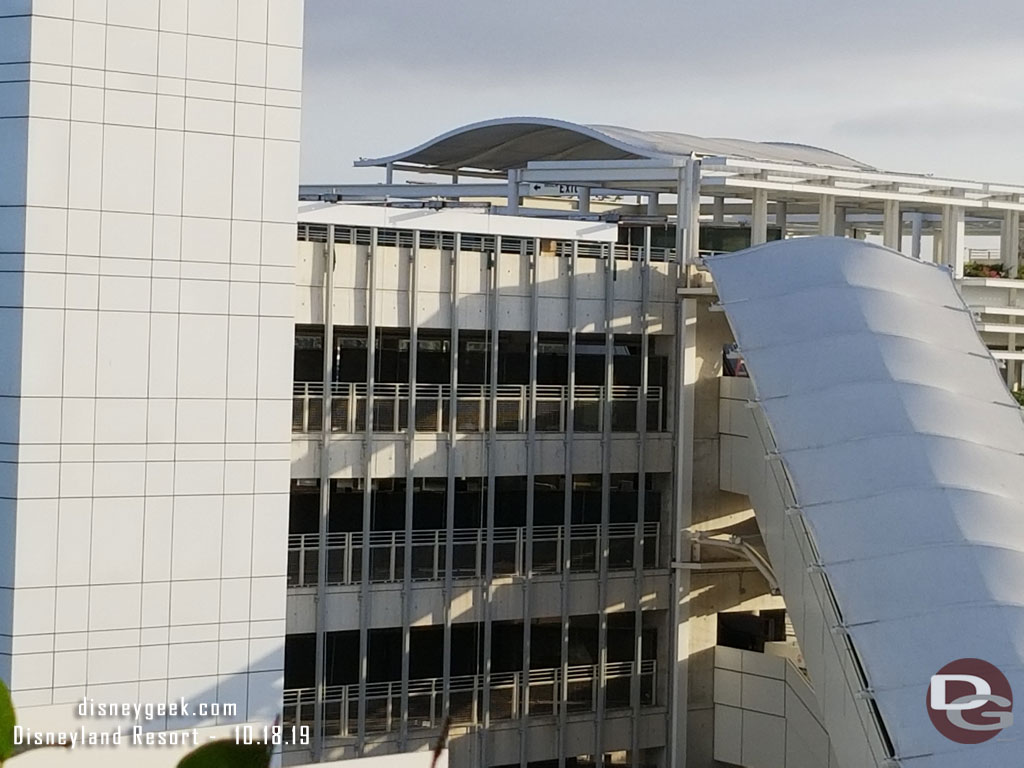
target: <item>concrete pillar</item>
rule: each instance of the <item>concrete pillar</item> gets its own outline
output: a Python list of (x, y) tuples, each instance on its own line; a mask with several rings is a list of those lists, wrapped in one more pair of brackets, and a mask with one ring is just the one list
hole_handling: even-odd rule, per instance
[(912, 231), (911, 232), (911, 256), (916, 259), (921, 259), (921, 246), (923, 223), (923, 214), (919, 212), (911, 214)]
[(589, 213), (591, 209), (591, 191), (589, 187), (579, 187), (578, 206), (578, 211), (585, 213)]
[(752, 247), (767, 242), (768, 190), (760, 189), (753, 190), (751, 224), (751, 238), (750, 243)]
[(518, 169), (509, 169), (508, 174), (507, 201), (508, 213), (513, 215), (518, 214), (520, 205), (519, 184), (519, 175), (520, 173)]
[(836, 225), (836, 216), (835, 197), (831, 195), (824, 195), (819, 200), (819, 235), (831, 236), (835, 235)]
[(895, 200), (884, 200), (883, 219), (883, 246), (900, 251), (902, 238), (902, 221), (899, 201)]
[(1020, 262), (1019, 258), (1020, 246), (1020, 211), (1006, 211), (1003, 218), (1000, 245), (1001, 261), (1004, 265), (1010, 277), (1016, 277)]
[(947, 205), (943, 207), (943, 250), (945, 262), (952, 267), (954, 276), (958, 278), (963, 277), (965, 256), (965, 224), (964, 217), (965, 211), (962, 206)]
[(724, 224), (725, 198), (721, 196), (714, 196), (712, 204), (712, 220), (714, 224)]
[(838, 237), (847, 237), (847, 208), (844, 206), (836, 206), (835, 211), (835, 218), (834, 235)]
[(779, 201), (775, 203), (775, 218), (774, 220), (775, 226), (781, 230), (781, 238), (786, 239), (786, 232), (788, 221), (788, 203)]

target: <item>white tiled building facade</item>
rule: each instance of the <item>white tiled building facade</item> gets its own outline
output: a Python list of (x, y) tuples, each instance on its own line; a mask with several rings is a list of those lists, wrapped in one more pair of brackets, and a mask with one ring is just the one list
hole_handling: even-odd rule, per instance
[(3, 446), (0, 518), (0, 677), (10, 682), (19, 706), (60, 709), (84, 696), (117, 701), (163, 701), (175, 698), (238, 703), (238, 719), (271, 721), (280, 708), (285, 627), (285, 547), (289, 484), (295, 194), (297, 184), (303, 0), (5, 0), (0, 6), (0, 346), (0, 442)]

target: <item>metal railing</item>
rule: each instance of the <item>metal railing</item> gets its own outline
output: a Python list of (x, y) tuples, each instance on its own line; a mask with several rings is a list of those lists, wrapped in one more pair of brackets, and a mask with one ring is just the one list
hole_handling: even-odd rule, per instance
[[(569, 666), (564, 680), (560, 668), (531, 670), (527, 676), (524, 672), (499, 672), (490, 674), (490, 721), (516, 719), (528, 716), (555, 716), (563, 700), (569, 712), (595, 712), (602, 691), (598, 665)], [(640, 676), (641, 706), (656, 705), (656, 661), (642, 660), (637, 673), (634, 661), (605, 663), (605, 710), (624, 709), (630, 706), (630, 682), (636, 673)], [(366, 732), (383, 733), (399, 730), (403, 715), (401, 681), (367, 683), (365, 692)], [(357, 731), (359, 685), (326, 686), (323, 707), (324, 737), (353, 737)], [(409, 728), (438, 728), (444, 719), (444, 679), (440, 678), (409, 680), (408, 722)], [(485, 718), (482, 709), (483, 674), (451, 677), (450, 710), (453, 724), (481, 724)], [(289, 726), (313, 726), (316, 688), (284, 690), (284, 725)]]
[[(364, 546), (363, 532), (334, 532), (327, 535), (327, 583), (330, 587), (361, 584), (362, 557), (369, 556), (370, 581), (376, 583), (402, 582), (404, 575), (405, 531), (371, 532), (368, 546)], [(493, 570), (497, 577), (524, 577), (527, 549), (532, 546), (532, 574), (561, 573), (566, 543), (563, 526), (535, 526), (532, 541), (528, 541), (524, 527), (495, 528), (493, 542)], [(608, 528), (608, 565), (611, 570), (634, 570), (634, 542), (643, 530), (643, 569), (658, 568), (660, 545), (660, 524), (656, 522), (641, 523), (611, 523)], [(445, 533), (444, 529), (413, 531), (411, 541), (412, 578), (418, 582), (444, 579), (446, 560)], [(452, 571), (454, 578), (481, 578), (485, 571), (487, 544), (485, 529), (456, 529), (453, 536)], [(317, 533), (289, 535), (287, 578), (289, 587), (317, 586), (319, 549)], [(599, 524), (571, 525), (569, 538), (570, 572), (597, 572), (600, 566), (601, 541)]]
[[(412, 417), (417, 431), (435, 433), (447, 431), (450, 412), (451, 384), (416, 384), (414, 398), (408, 383), (375, 383), (373, 387), (373, 426), (375, 433), (402, 432), (409, 428), (410, 401), (414, 401)], [(664, 422), (663, 391), (661, 387), (649, 387), (647, 391), (647, 414), (641, 414), (641, 388), (634, 386), (612, 386), (611, 391), (611, 432), (636, 432), (642, 423), (649, 432), (662, 431)], [(365, 430), (368, 393), (367, 383), (332, 383), (332, 432), (353, 433)], [(501, 432), (526, 433), (529, 427), (530, 385), (501, 384), (496, 387), (496, 431)], [(456, 430), (461, 433), (488, 432), (490, 384), (461, 384), (456, 387)], [(319, 382), (300, 382), (293, 385), (292, 430), (296, 433), (320, 432), (323, 420), (323, 384)], [(536, 385), (536, 408), (535, 427), (537, 432), (565, 432), (569, 413), (567, 385)], [(575, 389), (574, 432), (593, 433), (603, 431), (605, 391), (603, 386), (577, 385)]]

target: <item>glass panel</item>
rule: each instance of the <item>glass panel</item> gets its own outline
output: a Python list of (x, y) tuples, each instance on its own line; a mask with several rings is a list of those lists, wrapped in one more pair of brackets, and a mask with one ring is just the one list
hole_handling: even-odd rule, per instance
[(297, 550), (288, 550), (287, 581), (287, 586), (298, 586), (301, 582), (299, 571), (299, 566), (300, 552)]
[(302, 397), (294, 397), (292, 403), (292, 432), (304, 432), (304, 427), (303, 419), (305, 399)]

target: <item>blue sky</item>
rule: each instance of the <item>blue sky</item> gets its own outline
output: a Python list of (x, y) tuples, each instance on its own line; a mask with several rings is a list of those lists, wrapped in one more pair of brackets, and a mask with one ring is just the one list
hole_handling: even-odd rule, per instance
[(390, 154), (469, 121), (512, 115), (540, 115), (585, 122), (761, 140), (797, 141), (827, 147), (883, 168), (983, 180), (1024, 183), (1024, 87), (1024, 4), (1016, 0), (863, 0), (842, 3), (828, 0), (383, 0), (306, 0), (302, 182), (379, 181), (382, 172), (350, 167), (356, 157)]

